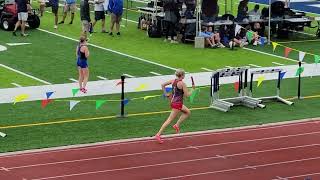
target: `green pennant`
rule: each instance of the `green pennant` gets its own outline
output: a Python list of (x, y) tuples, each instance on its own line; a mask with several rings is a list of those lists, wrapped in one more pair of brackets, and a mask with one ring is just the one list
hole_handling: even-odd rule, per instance
[(296, 76), (298, 76), (304, 71), (304, 67), (299, 67), (296, 72)]
[(253, 38), (253, 32), (252, 31), (248, 31), (247, 34), (248, 41), (251, 42)]
[(193, 103), (196, 96), (198, 96), (200, 92), (200, 89), (196, 88), (198, 89), (194, 89), (190, 97), (190, 102)]
[(107, 101), (105, 100), (97, 100), (96, 103), (96, 109), (98, 109)]
[(80, 89), (78, 88), (74, 89), (72, 89), (72, 93), (74, 97), (77, 93), (78, 93)]
[(320, 56), (318, 55), (314, 55), (315, 62), (316, 64), (320, 62)]

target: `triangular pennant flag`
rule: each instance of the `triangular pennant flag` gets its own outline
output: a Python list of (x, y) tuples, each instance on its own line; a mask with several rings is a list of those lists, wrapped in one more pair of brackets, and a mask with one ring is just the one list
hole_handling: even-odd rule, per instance
[(239, 90), (239, 82), (238, 81), (234, 83), (234, 88), (236, 92)]
[(14, 104), (15, 104), (24, 100), (30, 97), (29, 96), (28, 94), (22, 94), (17, 96), (16, 96), (14, 100)]
[(0, 136), (4, 138), (4, 137), (8, 136), (4, 133), (0, 132)]
[(320, 62), (320, 56), (318, 55), (314, 55), (315, 62), (316, 64)]
[(259, 87), (261, 84), (265, 79), (265, 77), (264, 76), (260, 76), (258, 79), (257, 87)]
[(97, 100), (96, 103), (96, 109), (98, 109), (107, 101), (105, 100)]
[(47, 91), (46, 96), (48, 100), (54, 92), (48, 92)]
[(260, 45), (263, 46), (265, 45), (266, 38), (265, 37), (261, 37), (260, 40)]
[(272, 42), (273, 49), (273, 53), (274, 52), (276, 48), (279, 44), (275, 42)]
[(284, 55), (287, 59), (289, 54), (292, 50), (292, 48), (286, 47), (285, 46)]
[[(119, 82), (117, 82), (116, 86), (123, 84), (122, 83), (121, 79)], [(124, 83), (125, 83), (125, 82), (124, 81)]]
[(166, 87), (165, 89), (166, 93), (170, 93), (172, 91), (172, 87)]
[(304, 69), (304, 67), (299, 67), (296, 72), (296, 76), (298, 76), (303, 73)]
[(248, 41), (251, 42), (253, 39), (253, 32), (252, 31), (248, 31), (247, 34)]
[(240, 25), (236, 25), (235, 30), (235, 36), (236, 36), (242, 27)]
[(138, 85), (140, 86), (135, 89), (136, 91), (140, 91), (146, 89), (147, 87), (147, 85), (145, 84), (140, 84), (142, 85)]
[(79, 103), (80, 103), (80, 101), (76, 101), (72, 100), (70, 102), (70, 109), (69, 107), (70, 111)]
[(198, 96), (199, 92), (200, 94), (200, 89), (198, 88), (196, 89), (194, 89), (190, 97), (190, 102), (193, 103), (196, 96)]
[(128, 99), (124, 99), (123, 102), (124, 105), (127, 105), (128, 104), (130, 100)]
[(80, 89), (78, 88), (74, 89), (72, 89), (72, 93), (74, 97), (77, 93), (78, 93)]
[(142, 99), (146, 100), (150, 98), (157, 97), (159, 95), (154, 95), (152, 96), (146, 96)]
[(299, 61), (303, 61), (306, 54), (305, 52), (299, 51)]
[(46, 100), (42, 100), (41, 105), (42, 108), (45, 108), (49, 103), (53, 101), (52, 99), (44, 99)]
[(287, 72), (281, 72), (280, 75), (280, 79), (281, 81), (284, 77), (286, 73)]

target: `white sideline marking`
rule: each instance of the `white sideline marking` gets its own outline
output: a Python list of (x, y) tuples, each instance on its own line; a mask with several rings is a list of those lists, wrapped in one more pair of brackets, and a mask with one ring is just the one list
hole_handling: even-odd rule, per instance
[(209, 72), (213, 72), (213, 70), (212, 69), (204, 68), (202, 67), (201, 69)]
[(30, 43), (5, 43), (10, 46), (14, 46), (27, 45), (32, 44)]
[(163, 75), (162, 74), (151, 71), (150, 73), (156, 75), (161, 76), (159, 75)]
[[(123, 53), (110, 49), (99, 46), (94, 44), (89, 43), (87, 44), (93, 47), (101, 49), (107, 51), (127, 57), (144, 62), (155, 65), (169, 69), (174, 70), (178, 69), (176, 68), (171, 67), (161, 64), (157, 63), (152, 61), (137, 57)], [(49, 33), (50, 34), (67, 39), (77, 42), (78, 42), (78, 40), (59, 34), (49, 31), (39, 28), (38, 29), (38, 30)]]
[(125, 76), (130, 78), (134, 78), (136, 76), (134, 76), (127, 74), (122, 74)]
[(285, 65), (277, 62), (272, 62), (273, 64), (282, 66)]
[[(190, 160), (178, 161), (165, 163), (153, 164), (149, 165), (135, 166), (126, 168), (122, 168), (105, 170), (95, 171), (91, 171), (80, 173), (68, 174), (56, 176), (38, 178), (36, 179), (31, 179), (34, 180), (53, 179), (67, 177), (78, 176), (91, 174), (95, 174), (108, 172), (121, 171), (125, 170), (138, 169), (152, 167), (168, 165), (183, 163), (193, 162), (198, 161), (214, 159), (219, 158), (215, 156), (214, 157), (204, 158), (194, 159)], [(320, 157), (315, 157), (313, 158), (309, 158), (299, 159), (287, 161), (273, 162), (275, 163), (260, 164), (252, 166), (246, 166), (241, 168), (229, 169), (201, 173), (197, 173), (179, 176), (162, 178), (157, 179), (155, 180), (173, 179), (187, 177), (200, 175), (209, 174), (214, 174), (224, 172), (236, 171), (244, 169), (250, 169), (262, 167), (272, 166), (300, 162), (320, 159)]]
[(258, 68), (263, 67), (258, 65), (252, 64), (250, 64), (248, 65), (254, 67)]
[(22, 87), (22, 86), (16, 83), (10, 83), (13, 85), (17, 87)]
[(20, 71), (7, 66), (2, 64), (0, 64), (0, 66), (15, 72), (30, 78), (38, 81), (48, 85), (51, 85), (51, 83), (40, 79), (33, 76)]
[(97, 78), (104, 80), (107, 80), (107, 78), (101, 76), (97, 76)]
[(69, 80), (74, 82), (78, 82), (78, 80), (71, 78), (69, 78)]
[(224, 66), (227, 68), (234, 68), (231, 66)]
[[(299, 62), (300, 61), (296, 60), (280, 56), (277, 55), (264, 52), (252, 49), (243, 47), (243, 49), (255, 52), (262, 54), (271, 56), (287, 60), (295, 62)], [(302, 63), (304, 63), (303, 61)]]
[[(320, 175), (320, 172), (316, 172), (318, 173), (312, 173), (300, 175), (287, 177), (283, 178), (286, 179), (286, 180), (295, 178), (304, 177), (315, 175)], [(276, 176), (277, 179), (271, 179), (274, 180), (279, 180), (279, 178), (282, 178), (278, 176)]]
[(301, 159), (286, 161), (282, 161), (274, 163), (263, 164), (247, 167), (238, 168), (228, 169), (216, 171), (210, 171), (202, 173), (197, 173), (185, 175), (179, 176), (170, 177), (155, 179), (153, 180), (162, 180), (173, 179), (189, 177), (202, 175), (213, 174), (228, 172), (237, 171), (247, 169), (257, 168), (262, 167), (274, 166), (278, 165), (294, 163), (299, 162), (307, 161), (316, 160), (320, 159), (320, 157), (316, 157), (314, 158), (309, 158)]
[[(76, 151), (86, 149), (94, 149), (111, 146), (128, 144), (132, 144), (146, 142), (154, 141), (154, 138), (146, 137), (140, 138), (135, 138), (120, 140), (114, 140), (102, 142), (93, 143), (76, 145), (72, 145), (56, 147), (39, 149), (28, 150), (13, 152), (4, 153), (0, 153), (0, 159), (21, 156), (30, 156), (42, 154), (46, 154), (63, 152), (68, 151)], [(279, 128), (293, 126), (308, 124), (315, 124), (320, 123), (319, 118), (313, 118), (298, 120), (288, 121), (284, 122), (270, 123), (262, 125), (256, 125), (240, 127), (233, 128), (219, 129), (203, 131), (184, 133), (178, 134), (166, 135), (165, 137), (172, 139), (178, 139), (187, 137), (191, 137), (206, 136), (216, 134), (223, 134), (238, 133), (263, 130)]]
[[(146, 152), (142, 152), (127, 154), (118, 155), (104, 156), (96, 157), (92, 158), (78, 159), (63, 161), (50, 162), (46, 163), (33, 164), (25, 165), (21, 166), (7, 167), (8, 170), (19, 169), (43, 166), (62, 164), (89, 161), (107, 159), (114, 158), (125, 157), (141, 155), (152, 154), (157, 153), (170, 152), (180, 150), (186, 150), (195, 149), (199, 150), (199, 148), (206, 147), (210, 145), (204, 146), (200, 145), (198, 146), (190, 146), (183, 148), (179, 148), (164, 150), (152, 151)], [(186, 160), (169, 162), (165, 163), (166, 164), (177, 164), (181, 162), (183, 163), (186, 162), (190, 162), (206, 160), (222, 158), (222, 159), (226, 159), (229, 157), (244, 156), (248, 155), (255, 154), (270, 152), (287, 150), (294, 149), (305, 148), (317, 146), (320, 146), (320, 144), (311, 144), (307, 145), (294, 146), (279, 148), (262, 150), (256, 151), (252, 151), (239, 153), (222, 155), (215, 155), (203, 158), (191, 159)], [(151, 165), (146, 165), (149, 166), (158, 166), (158, 164), (149, 164)], [(211, 144), (210, 146), (220, 145), (222, 144)], [(135, 168), (133, 167), (128, 167), (131, 168)], [(108, 170), (111, 171), (112, 169)]]

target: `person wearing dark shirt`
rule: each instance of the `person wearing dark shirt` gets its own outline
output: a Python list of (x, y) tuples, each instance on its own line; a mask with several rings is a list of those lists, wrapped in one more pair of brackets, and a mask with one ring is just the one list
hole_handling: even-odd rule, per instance
[(164, 10), (165, 14), (164, 19), (166, 26), (166, 34), (165, 32), (166, 39), (164, 40), (165, 42), (169, 40), (169, 35), (170, 37), (171, 43), (176, 43), (178, 42), (174, 40), (174, 36), (176, 33), (175, 34), (176, 25), (178, 22), (180, 17), (179, 12), (179, 11), (176, 0), (165, 0), (164, 3)]
[(204, 22), (207, 23), (211, 22), (215, 22), (219, 12), (219, 8), (217, 0), (203, 0), (202, 3), (202, 14)]
[(16, 36), (16, 31), (21, 25), (21, 36), (27, 36), (29, 35), (25, 33), (25, 25), (28, 18), (28, 1), (26, 0), (16, 0), (15, 3), (16, 1), (18, 16), (18, 20), (15, 26), (13, 33), (14, 36)]
[(247, 18), (248, 14), (248, 4), (249, 0), (243, 0), (239, 3), (238, 10), (237, 19), (238, 21), (242, 21), (243, 19)]
[(52, 13), (53, 13), (55, 17), (54, 24), (54, 29), (57, 29), (58, 25), (57, 27), (58, 21), (58, 12), (59, 4), (59, 0), (49, 0), (50, 5), (52, 9)]
[(90, 9), (88, 0), (81, 0), (80, 3), (80, 14), (82, 25), (82, 31), (85, 37), (87, 38), (87, 33), (90, 32), (91, 21), (90, 14)]

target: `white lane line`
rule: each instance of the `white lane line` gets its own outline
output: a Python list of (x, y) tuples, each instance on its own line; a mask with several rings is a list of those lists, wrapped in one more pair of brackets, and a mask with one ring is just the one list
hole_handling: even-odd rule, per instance
[[(315, 157), (313, 158), (309, 158), (299, 159), (287, 161), (283, 161), (272, 163), (262, 164), (251, 166), (247, 166), (240, 168), (227, 169), (216, 171), (210, 171), (202, 173), (197, 173), (179, 176), (169, 177), (155, 179), (153, 180), (158, 180), (173, 179), (189, 177), (203, 175), (210, 174), (214, 174), (226, 172), (237, 171), (241, 170), (248, 169), (263, 167), (273, 166), (287, 164), (299, 162), (303, 162), (307, 161), (316, 160), (320, 159), (320, 157)], [(37, 178), (31, 180), (36, 180), (53, 179), (69, 177), (80, 176), (85, 175), (102, 173), (118, 171), (130, 170), (135, 169), (139, 169), (151, 167), (161, 166), (174, 164), (192, 162), (201, 160), (203, 159), (196, 159), (192, 160), (180, 161), (174, 162), (157, 164), (138, 166), (137, 166), (126, 168), (122, 168), (106, 170), (95, 171), (91, 171), (80, 173), (68, 174), (56, 176)], [(213, 159), (218, 157), (212, 157), (209, 159)], [(205, 160), (208, 159), (207, 157)]]
[(162, 74), (151, 71), (150, 73), (158, 76), (162, 75)]
[(273, 64), (282, 66), (285, 65), (277, 62), (272, 62)]
[(204, 68), (202, 67), (201, 69), (209, 72), (213, 72), (213, 70), (212, 69)]
[(130, 78), (134, 78), (136, 76), (134, 76), (127, 74), (122, 74), (125, 76)]
[(253, 166), (248, 165), (244, 166), (250, 169), (256, 170), (257, 169)]
[(252, 64), (250, 64), (248, 65), (254, 67), (258, 68), (263, 67), (258, 65)]
[[(71, 152), (74, 151), (103, 148), (111, 146), (132, 144), (143, 143), (154, 141), (154, 138), (146, 137), (136, 138), (121, 140), (113, 140), (104, 142), (79, 145), (71, 145), (59, 147), (38, 149), (34, 150), (29, 150), (14, 152), (4, 153), (0, 153), (0, 159), (5, 158), (15, 157), (22, 156), (31, 156), (43, 154), (47, 154), (58, 153), (67, 151)], [(202, 136), (202, 137), (215, 135), (216, 134), (229, 134), (260, 131), (272, 129), (288, 127), (293, 126), (315, 124), (320, 123), (319, 118), (308, 118), (310, 119), (295, 120), (287, 122), (283, 122), (271, 123), (263, 125), (256, 125), (248, 126), (233, 128), (211, 130), (195, 132), (176, 134), (166, 136), (169, 140), (175, 139), (188, 138), (193, 137), (197, 137)], [(307, 134), (299, 134), (302, 135), (309, 135)], [(277, 138), (277, 136), (276, 136), (272, 138)]]
[(8, 171), (6, 172), (10, 171), (8, 169), (4, 167), (0, 167), (0, 171)]
[(254, 168), (264, 167), (280, 165), (301, 162), (316, 160), (320, 159), (320, 157), (315, 157), (313, 158), (307, 158), (294, 160), (286, 161), (282, 161), (273, 163), (263, 164), (247, 167), (238, 168), (228, 169), (216, 171), (210, 171), (201, 173), (197, 173), (185, 175), (179, 176), (169, 177), (154, 179), (152, 180), (163, 180), (174, 179), (190, 177), (202, 175), (212, 174), (216, 174), (221, 173), (230, 172), (242, 170)]
[(231, 66), (224, 66), (227, 68), (234, 68)]
[(22, 86), (16, 83), (10, 83), (13, 85), (17, 87), (22, 87)]
[[(147, 63), (155, 65), (172, 70), (176, 70), (178, 68), (175, 68), (161, 64), (148, 60), (141, 58), (133, 56), (128, 54), (122, 53), (121, 52), (106, 48), (93, 44), (89, 43), (87, 44), (93, 47), (97, 47), (96, 48), (111, 52), (117, 54), (127, 57), (137, 60)], [(78, 40), (59, 34), (49, 31), (39, 28), (38, 29), (38, 30), (54, 35), (60, 37), (71, 40), (77, 42), (78, 42)]]
[[(137, 153), (119, 155), (105, 156), (97, 157), (93, 158), (79, 159), (64, 161), (49, 162), (47, 163), (33, 164), (20, 166), (12, 167), (7, 167), (8, 170), (18, 169), (22, 169), (35, 167), (44, 166), (55, 165), (60, 164), (58, 165), (70, 163), (84, 162), (98, 160), (114, 158), (122, 158), (132, 156), (151, 154), (156, 153), (170, 152), (173, 150), (160, 150), (158, 151), (143, 152)], [(164, 164), (175, 164), (189, 162), (201, 161), (205, 160), (216, 159), (226, 159), (230, 157), (246, 156), (247, 155), (257, 154), (271, 152), (287, 150), (295, 149), (306, 148), (317, 146), (320, 146), (320, 144), (312, 144), (308, 145), (304, 145), (287, 147), (281, 148), (269, 149), (257, 151), (253, 151), (240, 153), (221, 155), (215, 155), (203, 158), (191, 159), (179, 161), (167, 162)], [(195, 149), (199, 150), (200, 146), (190, 146), (183, 148), (179, 148), (179, 150), (186, 150)], [(152, 164), (146, 166), (160, 166), (162, 163), (159, 164)], [(127, 168), (132, 168), (134, 169), (136, 167), (129, 167)], [(112, 169), (107, 170), (111, 172)]]
[[(315, 172), (317, 173), (312, 173), (300, 175), (287, 177), (284, 177), (284, 179), (288, 179), (286, 180), (291, 179), (303, 177), (306, 177), (316, 175), (320, 175), (320, 172)], [(279, 178), (277, 179), (271, 179), (274, 180), (278, 180), (278, 179), (282, 177), (276, 176), (276, 178)]]
[[(244, 47), (243, 49), (255, 52), (266, 55), (275, 57), (291, 61), (295, 62), (299, 62), (300, 61), (296, 60), (289, 58), (284, 57), (273, 54), (268, 53), (252, 49), (248, 48), (246, 48)], [(302, 63), (304, 63), (303, 61)]]
[(18, 46), (25, 45), (29, 45), (32, 43), (6, 43), (7, 45), (12, 46)]
[(276, 176), (277, 180), (283, 180), (283, 178), (279, 176)]
[(104, 80), (107, 80), (107, 78), (101, 76), (97, 76), (97, 78)]
[(69, 80), (74, 82), (78, 82), (78, 80), (71, 78), (69, 78)]
[(46, 84), (50, 85), (51, 83), (40, 79), (33, 76), (20, 71), (7, 66), (2, 64), (0, 64), (0, 66), (15, 72), (30, 78), (36, 80), (45, 84)]

